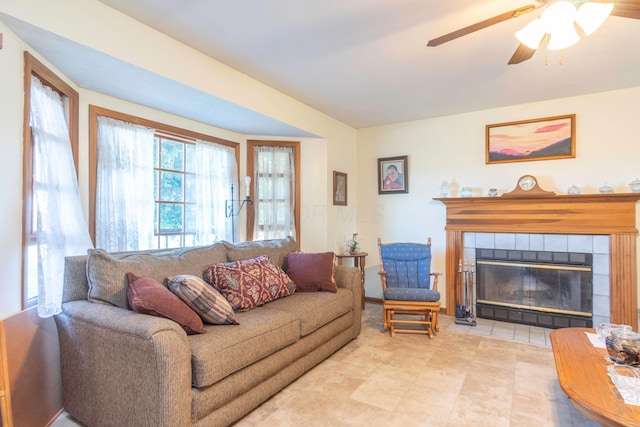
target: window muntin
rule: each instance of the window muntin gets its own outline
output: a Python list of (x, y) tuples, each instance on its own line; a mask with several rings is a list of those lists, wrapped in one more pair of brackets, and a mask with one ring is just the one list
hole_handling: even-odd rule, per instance
[(187, 246), (193, 246), (195, 242), (196, 227), (195, 186), (195, 143), (191, 141), (183, 141), (173, 137), (167, 137), (157, 133), (154, 139), (154, 194), (155, 202), (154, 225), (154, 238), (158, 248), (169, 248)]

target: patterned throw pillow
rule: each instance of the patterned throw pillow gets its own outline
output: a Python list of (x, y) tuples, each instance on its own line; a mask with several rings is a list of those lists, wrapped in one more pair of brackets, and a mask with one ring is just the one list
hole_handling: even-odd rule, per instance
[(327, 291), (337, 293), (337, 285), (334, 277), (335, 255), (333, 252), (316, 253), (307, 253), (299, 252), (297, 253), (289, 253), (287, 257), (287, 267), (286, 272), (294, 282), (298, 291)]
[(129, 271), (126, 275), (129, 282), (127, 289), (127, 296), (130, 308), (139, 313), (162, 317), (170, 319), (180, 324), (187, 334), (197, 334), (206, 332), (201, 319), (192, 309), (173, 294), (159, 282), (149, 277), (139, 277)]
[(267, 257), (261, 256), (251, 259), (212, 265), (204, 273), (204, 279), (221, 293), (236, 311), (245, 311), (256, 307), (273, 300), (288, 296), (295, 292), (295, 284), (284, 271)]
[(174, 293), (201, 317), (207, 323), (220, 325), (229, 324), (238, 324), (233, 309), (227, 300), (218, 291), (198, 277), (191, 275), (178, 275), (167, 279), (169, 288)]

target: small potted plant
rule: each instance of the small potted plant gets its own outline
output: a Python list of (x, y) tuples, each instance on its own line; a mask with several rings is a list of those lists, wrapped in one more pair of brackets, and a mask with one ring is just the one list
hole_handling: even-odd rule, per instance
[(349, 240), (348, 245), (350, 254), (354, 254), (358, 252), (359, 248), (359, 243), (357, 239), (358, 233), (353, 233), (351, 240)]

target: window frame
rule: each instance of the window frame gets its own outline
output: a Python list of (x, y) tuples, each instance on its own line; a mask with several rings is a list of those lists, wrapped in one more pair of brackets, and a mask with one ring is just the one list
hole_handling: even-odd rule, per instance
[(157, 134), (162, 134), (163, 137), (195, 141), (200, 140), (227, 146), (234, 148), (236, 164), (239, 165), (240, 153), (240, 144), (235, 142), (162, 123), (93, 105), (89, 105), (89, 232), (93, 242), (95, 242), (96, 212), (97, 159), (97, 152), (98, 116), (102, 116), (146, 127), (153, 128)]
[(33, 238), (32, 228), (33, 196), (33, 142), (30, 124), (31, 102), (31, 76), (33, 75), (39, 78), (43, 84), (50, 87), (64, 97), (67, 104), (67, 122), (76, 177), (78, 179), (79, 171), (79, 93), (47, 67), (28, 52), (24, 50), (24, 94), (23, 117), (23, 167), (22, 246), (21, 269), (22, 273), (21, 294), (21, 305), (23, 310), (37, 304), (37, 297), (29, 299), (27, 291), (28, 281), (28, 254), (29, 246)]
[[(300, 165), (300, 141), (282, 141), (260, 140), (247, 140), (247, 147), (246, 151), (247, 159), (246, 163), (247, 167), (247, 175), (251, 177), (253, 184), (250, 189), (250, 198), (254, 201), (254, 189), (256, 184), (255, 173), (255, 147), (264, 146), (289, 147), (293, 147), (294, 164), (295, 172), (294, 215), (296, 234), (296, 240), (300, 246), (301, 239), (301, 230), (300, 217), (300, 193), (301, 172)], [(254, 234), (255, 208), (254, 204), (247, 204), (246, 241), (252, 241)]]

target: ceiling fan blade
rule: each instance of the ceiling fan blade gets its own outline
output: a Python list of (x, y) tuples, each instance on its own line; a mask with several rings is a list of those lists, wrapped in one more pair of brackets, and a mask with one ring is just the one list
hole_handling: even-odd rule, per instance
[(529, 47), (521, 43), (520, 43), (510, 60), (509, 59), (508, 65), (518, 64), (527, 60), (531, 58), (535, 54), (536, 50)]
[(613, 16), (623, 17), (635, 19), (640, 19), (640, 0), (616, 0), (611, 14)]
[(434, 47), (458, 38), (479, 30), (513, 18), (516, 18), (523, 14), (533, 11), (540, 6), (532, 5), (528, 5), (504, 13), (479, 22), (431, 40), (427, 44), (427, 46)]

